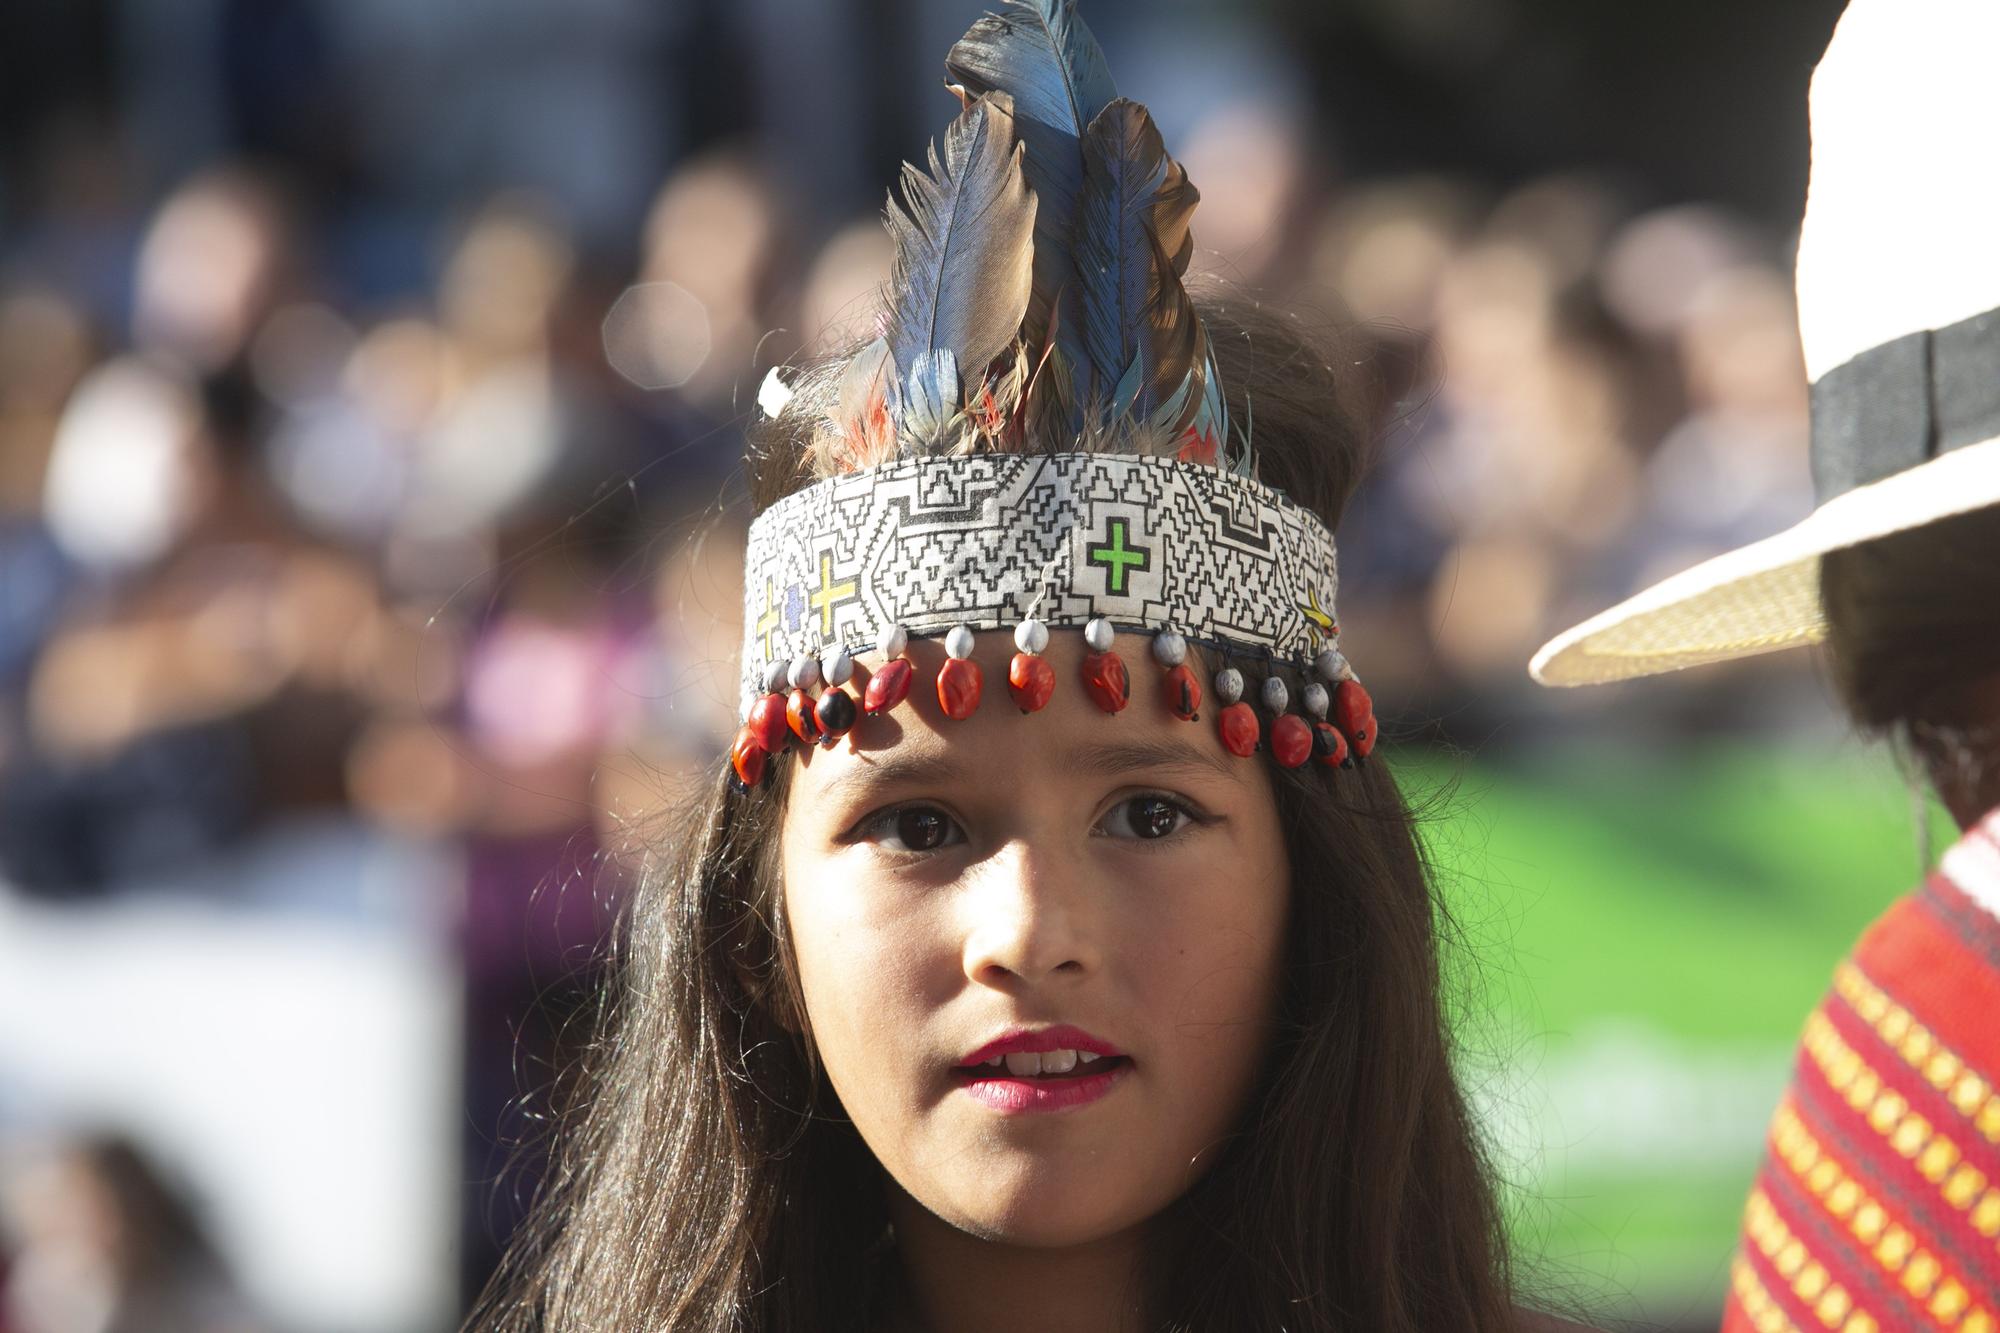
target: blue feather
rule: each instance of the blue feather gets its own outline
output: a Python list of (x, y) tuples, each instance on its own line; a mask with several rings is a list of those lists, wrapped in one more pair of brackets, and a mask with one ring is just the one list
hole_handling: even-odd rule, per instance
[[(1179, 382), (1169, 395), (1156, 406), (1150, 417), (1151, 422), (1162, 427), (1169, 427), (1184, 416), (1191, 422), (1199, 420), (1201, 401), (1195, 394), (1199, 391), (1199, 374), (1191, 369)], [(1191, 401), (1194, 408), (1190, 412)]]
[(1134, 412), (1144, 383), (1144, 368), (1140, 357), (1134, 356), (1111, 390), (1106, 410), (1108, 419), (1113, 420)]
[(1066, 312), (1054, 322), (1057, 347), (1073, 369), (1081, 368), (1081, 326), (1071, 248), (1075, 243), (1077, 201), (1084, 179), (1083, 135), (1117, 93), (1101, 49), (1070, 0), (1008, 0), (1003, 11), (980, 19), (947, 54), (947, 72), (968, 98), (995, 91), (1011, 95), (1026, 151), (1024, 167), (1038, 200), (1035, 234), (1034, 287), (1025, 334), (1031, 346), (1045, 341), (1059, 302)]
[(958, 362), (949, 348), (933, 348), (918, 354), (906, 372), (900, 403), (900, 434), (911, 448), (923, 451), (941, 442), (949, 427), (961, 412), (961, 387)]

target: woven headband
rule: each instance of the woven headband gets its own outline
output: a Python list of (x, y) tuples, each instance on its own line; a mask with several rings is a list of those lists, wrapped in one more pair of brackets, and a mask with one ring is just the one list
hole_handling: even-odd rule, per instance
[[(1274, 755), (1293, 766), (1316, 753), (1337, 765), (1373, 749), (1373, 710), (1336, 643), (1337, 561), (1332, 535), (1318, 518), (1266, 485), (1207, 466), (1148, 456), (1070, 453), (906, 460), (816, 484), (770, 507), (752, 524), (746, 557), (743, 728), (733, 755), (739, 778), (750, 784), (788, 743), (833, 743), (862, 716), (891, 709), (908, 695), (914, 670), (902, 653), (911, 636), (945, 637), (949, 658), (935, 684), (947, 717), (969, 716), (985, 693), (970, 654), (974, 631), (1013, 629), (1019, 651), (1008, 681), (1014, 703), (1030, 712), (1045, 706), (1057, 683), (1040, 658), (1051, 628), (1082, 627), (1090, 641), (1081, 684), (1100, 707), (1117, 712), (1131, 699), (1130, 672), (1111, 650), (1116, 630), (1151, 633), (1166, 707), (1196, 721), (1204, 691), (1185, 660), (1190, 642), (1294, 670), (1304, 682), (1295, 714), (1282, 674), (1271, 674), (1262, 692)], [(1225, 666), (1211, 683), (1222, 703), (1222, 739), (1239, 754), (1254, 751), (1264, 728), (1242, 695), (1242, 673)], [(857, 656), (881, 654), (860, 699), (847, 692)]]

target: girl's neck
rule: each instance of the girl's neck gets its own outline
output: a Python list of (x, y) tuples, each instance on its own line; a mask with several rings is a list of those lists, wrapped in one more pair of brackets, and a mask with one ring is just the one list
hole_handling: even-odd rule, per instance
[(894, 1333), (1018, 1333), (1025, 1328), (1044, 1333), (1140, 1333), (1144, 1328), (1143, 1232), (1137, 1229), (1068, 1248), (1030, 1248), (981, 1239), (947, 1224), (893, 1185), (889, 1205), (895, 1230), (899, 1272), (889, 1328)]

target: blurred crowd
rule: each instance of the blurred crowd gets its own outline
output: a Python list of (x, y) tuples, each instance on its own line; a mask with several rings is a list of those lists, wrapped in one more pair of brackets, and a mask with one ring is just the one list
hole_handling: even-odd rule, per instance
[[(648, 774), (707, 756), (728, 729), (738, 609), (731, 566), (743, 519), (728, 474), (750, 388), (766, 366), (849, 327), (888, 267), (887, 241), (871, 218), (849, 221), (802, 261), (780, 255), (772, 197), (750, 155), (722, 151), (675, 170), (648, 214), (641, 264), (619, 291), (578, 284), (571, 240), (548, 201), (491, 199), (457, 231), (434, 290), (390, 313), (360, 319), (311, 283), (306, 243), (277, 185), (242, 166), (205, 171), (167, 196), (139, 237), (130, 316), (108, 327), (73, 293), (16, 273), (0, 294), (0, 534), (7, 573), (0, 609), (0, 848), (10, 881), (82, 893), (169, 857), (196, 855), (283, 813), (336, 807), (401, 830), (505, 836), (588, 824), (610, 839), (658, 804)], [(1550, 630), (1658, 574), (1771, 529), (1809, 506), (1803, 462), (1804, 392), (1781, 243), (1716, 210), (1687, 205), (1632, 216), (1606, 187), (1556, 177), (1493, 198), (1444, 179), (1364, 182), (1275, 206), (1302, 213), (1295, 255), (1264, 244), (1203, 255), (1235, 285), (1287, 298), (1385, 375), (1406, 377), (1344, 547), (1343, 606), (1374, 679), (1393, 697), (1423, 681), (1444, 705), (1516, 696), (1525, 658)], [(1222, 194), (1211, 234), (1246, 231)]]
[[(337, 6), (204, 5), (224, 40), (208, 146), (146, 149), (147, 124), (76, 115), (28, 121), (0, 232), (0, 893), (65, 904), (110, 898), (310, 821), (342, 821), (454, 847), (459, 880), (436, 889), (451, 911), (465, 980), (465, 1285), (476, 1285), (511, 1217), (487, 1198), (526, 1084), (557, 1065), (588, 975), (564, 990), (687, 775), (712, 761), (733, 728), (742, 528), (737, 431), (767, 368), (852, 335), (890, 264), (886, 237), (864, 204), (879, 180), (802, 191), (797, 150), (683, 117), (624, 155), (590, 135), (649, 115), (644, 53), (692, 36), (605, 0), (620, 20), (555, 31), (504, 5), (507, 56), (542, 73), (487, 109), (522, 156), (427, 201), (392, 189), (401, 174), (456, 181), (436, 142), (384, 121), (380, 103), (420, 117), (425, 93), (386, 59), (344, 123)], [(1664, 572), (1779, 527), (1808, 510), (1804, 389), (1789, 286), (1788, 235), (1717, 206), (1670, 204), (1583, 173), (1496, 187), (1453, 176), (1343, 177), (1269, 49), (1205, 98), (1173, 139), (1198, 186), (1197, 264), (1314, 322), (1388, 386), (1379, 463), (1342, 532), (1344, 629), (1385, 710), (1481, 740), (1490, 721), (1535, 708), (1522, 667), (1547, 634)], [(131, 1147), (85, 1144), (0, 1188), (162, 1212)], [(7, 1333), (139, 1327), (41, 1300), (41, 1241), (21, 1205), (0, 1237)], [(470, 40), (437, 16), (404, 21), (406, 43)], [(389, 5), (362, 5), (345, 22), (393, 26)], [(209, 1300), (222, 1268), (189, 1241)], [(949, 111), (941, 89), (914, 121), (933, 128)], [(144, 106), (176, 96), (141, 79)]]

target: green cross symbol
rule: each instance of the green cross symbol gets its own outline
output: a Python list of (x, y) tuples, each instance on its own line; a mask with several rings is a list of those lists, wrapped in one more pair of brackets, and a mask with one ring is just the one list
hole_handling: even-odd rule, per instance
[(1102, 543), (1090, 543), (1087, 547), (1087, 561), (1108, 566), (1109, 591), (1115, 595), (1125, 595), (1128, 570), (1133, 567), (1142, 572), (1150, 570), (1150, 549), (1142, 546), (1127, 546), (1128, 532), (1127, 519), (1114, 517), (1109, 520), (1110, 540)]

